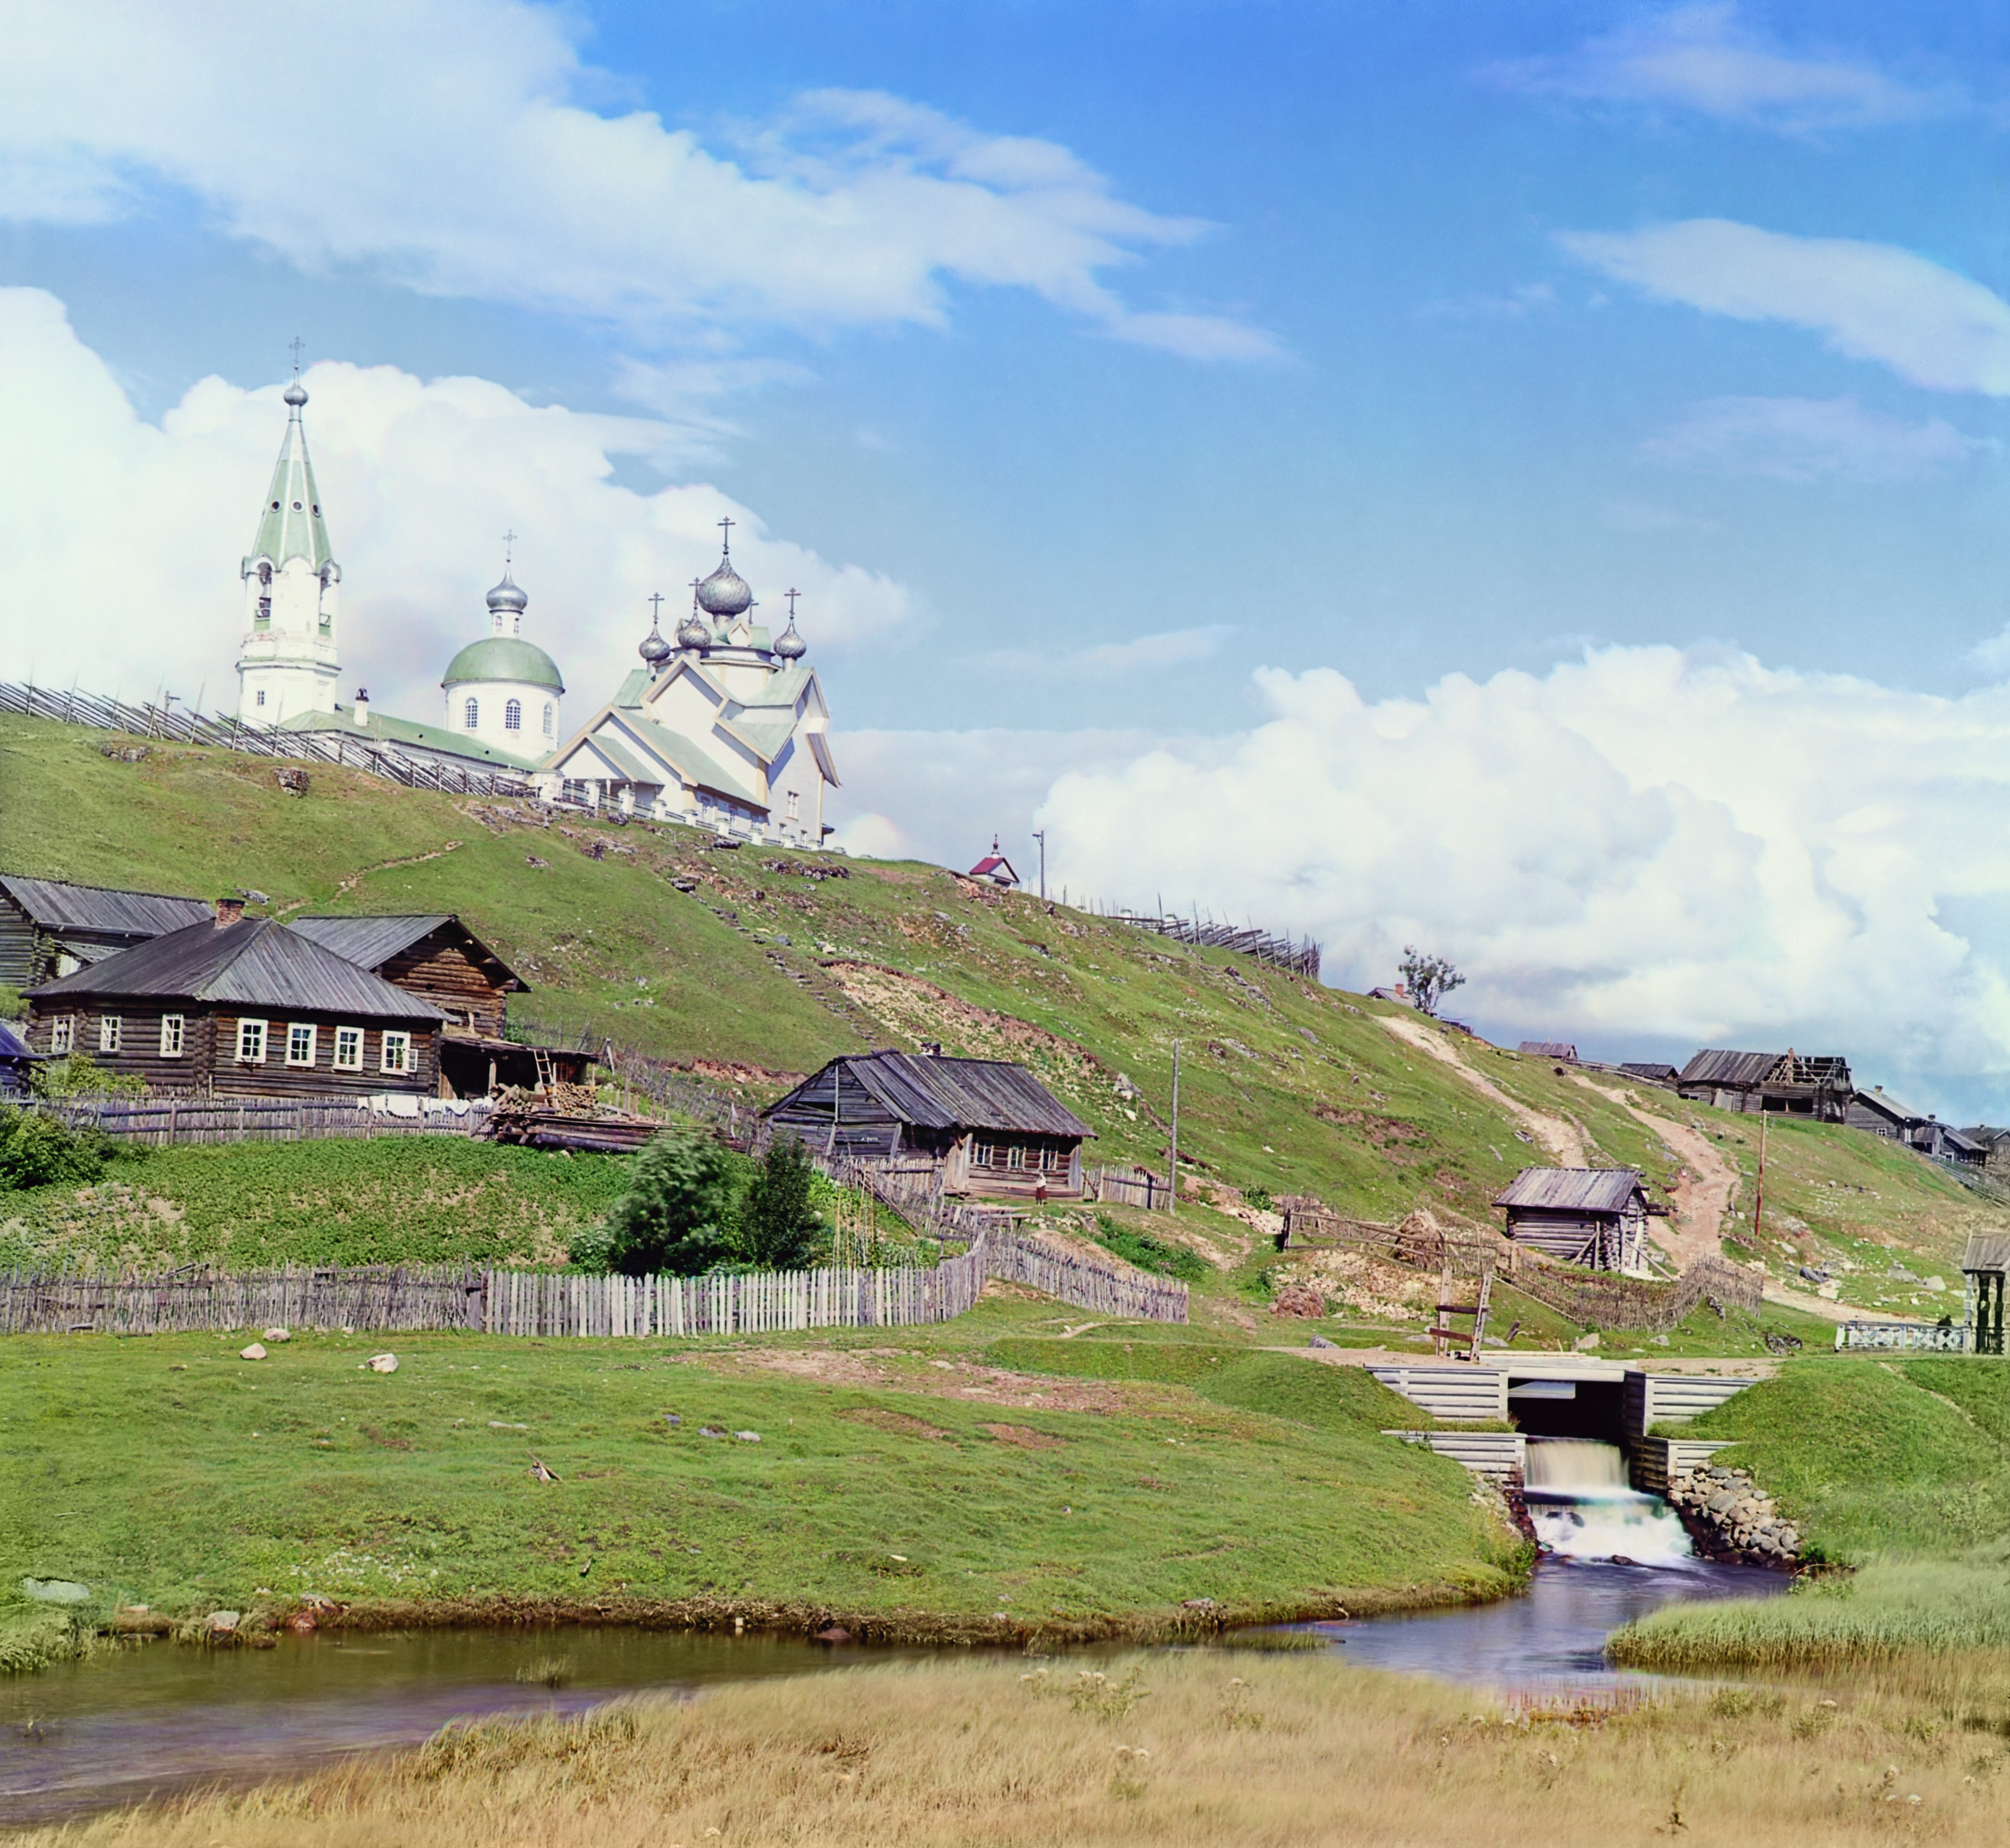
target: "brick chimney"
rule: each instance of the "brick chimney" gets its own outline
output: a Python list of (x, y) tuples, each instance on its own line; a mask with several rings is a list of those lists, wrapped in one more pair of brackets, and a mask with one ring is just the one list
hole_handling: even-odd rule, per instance
[(359, 727), (368, 728), (370, 714), (370, 701), (367, 689), (358, 687), (353, 707), (353, 718), (354, 725)]
[(218, 897), (215, 904), (215, 929), (226, 929), (243, 920), (246, 901), (238, 897)]

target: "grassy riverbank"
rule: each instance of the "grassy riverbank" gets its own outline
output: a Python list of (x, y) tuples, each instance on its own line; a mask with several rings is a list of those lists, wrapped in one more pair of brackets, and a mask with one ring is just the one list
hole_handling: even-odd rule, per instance
[(1627, 1714), (1520, 1714), (1448, 1685), (1353, 1672), (1332, 1659), (1206, 1651), (1095, 1663), (964, 1658), (717, 1688), (692, 1703), (626, 1703), (572, 1720), (449, 1729), (420, 1750), (304, 1779), (19, 1837), (23, 1848), (117, 1843), (123, 1848), (350, 1848), (394, 1840), (408, 1848), (723, 1843), (1050, 1848), (1050, 1844), (1418, 1844), (1472, 1841), (1508, 1848), (1605, 1848), (1670, 1836), (1746, 1848), (1926, 1839), (1958, 1844), (2000, 1840), (2007, 1709), (2002, 1682), (1949, 1681), (1927, 1693), (1859, 1685), (1835, 1696), (1731, 1691), (1674, 1697)]
[(2010, 1650), (2010, 1370), (1998, 1359), (1937, 1356), (1891, 1360), (1819, 1358), (1797, 1362), (1682, 1430), (1735, 1441), (1719, 1459), (1751, 1470), (1802, 1527), (1811, 1558), (1849, 1569), (1804, 1582), (1789, 1597), (1759, 1602), (1671, 1607), (1618, 1633), (1610, 1647), (1615, 1658), (1632, 1665), (1681, 1671), (1738, 1665), (1829, 1669), (1921, 1654)]
[[(471, 1336), (298, 1337), (257, 1363), (236, 1357), (247, 1336), (16, 1338), (0, 1358), (0, 1445), (10, 1464), (0, 1532), (0, 1634), (47, 1616), (17, 1590), (25, 1576), (87, 1584), (95, 1620), (134, 1604), (183, 1621), (221, 1608), (271, 1615), (314, 1595), (353, 1606), (355, 1619), (475, 1621), (547, 1610), (656, 1622), (747, 1619), (793, 1629), (835, 1620), (879, 1637), (1156, 1634), (1196, 1619), (1184, 1601), (1207, 1598), (1228, 1619), (1499, 1594), (1521, 1567), (1519, 1541), (1479, 1502), (1458, 1466), (1379, 1435), (1415, 1411), (1364, 1374), (1252, 1352), (1228, 1363), (1229, 1388), (1034, 1376), (985, 1361), (983, 1343), (1056, 1331), (1053, 1305), (995, 1289), (992, 1299), (950, 1328), (740, 1344), (508, 1342)], [(362, 1363), (388, 1348), (400, 1365), (384, 1376)]]

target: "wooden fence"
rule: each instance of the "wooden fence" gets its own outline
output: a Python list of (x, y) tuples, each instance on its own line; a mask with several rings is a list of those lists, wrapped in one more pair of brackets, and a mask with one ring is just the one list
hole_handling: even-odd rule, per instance
[(1910, 1351), (1960, 1352), (1968, 1351), (1972, 1331), (1964, 1325), (1895, 1321), (1848, 1321), (1837, 1325), (1834, 1343), (1837, 1351)]
[(1007, 1232), (993, 1232), (981, 1246), (988, 1274), (1021, 1284), (1074, 1306), (1124, 1319), (1183, 1323), (1188, 1320), (1188, 1293), (1186, 1284), (1158, 1278), (1119, 1263), (1058, 1250)]
[(302, 1267), (261, 1273), (183, 1271), (152, 1278), (108, 1278), (80, 1274), (0, 1274), (0, 1334), (94, 1332), (130, 1334), (299, 1327), (394, 1331), (480, 1327), (488, 1274), (467, 1267), (439, 1267), (347, 1270)]
[(1106, 1167), (1085, 1175), (1084, 1199), (1092, 1202), (1119, 1203), (1149, 1210), (1167, 1210), (1172, 1196), (1170, 1183), (1143, 1171), (1112, 1169)]
[(1159, 915), (1118, 911), (1108, 913), (1117, 922), (1199, 947), (1223, 948), (1244, 954), (1314, 983), (1319, 979), (1322, 956), (1321, 946), (1309, 938), (1295, 940), (1252, 926), (1243, 927), (1171, 915)]
[(235, 717), (204, 716), (190, 710), (147, 703), (134, 706), (83, 693), (0, 683), (0, 713), (56, 720), (141, 737), (212, 747), (275, 759), (314, 762), (364, 771), (411, 787), (464, 794), (528, 797), (535, 791), (523, 777), (465, 769), (413, 758), (376, 737), (291, 732), (246, 724)]
[(72, 1128), (94, 1130), (123, 1141), (149, 1146), (421, 1135), (479, 1135), (489, 1118), (486, 1102), (470, 1103), (463, 1113), (435, 1108), (405, 1117), (374, 1109), (350, 1097), (218, 1099), (190, 1096), (130, 1096), (101, 1094), (55, 1099), (20, 1099), (16, 1105), (52, 1117)]

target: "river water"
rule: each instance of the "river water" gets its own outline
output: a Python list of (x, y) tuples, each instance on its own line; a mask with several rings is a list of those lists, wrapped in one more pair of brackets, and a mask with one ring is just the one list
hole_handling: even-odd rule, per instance
[[(357, 1751), (417, 1743), (454, 1718), (574, 1713), (630, 1691), (686, 1694), (725, 1682), (808, 1673), (919, 1651), (859, 1651), (769, 1637), (726, 1638), (616, 1628), (286, 1636), (272, 1649), (218, 1651), (158, 1643), (122, 1649), (34, 1676), (0, 1679), (0, 1826), (59, 1818), (203, 1784), (297, 1773)], [(1591, 1692), (1649, 1678), (1615, 1676), (1601, 1654), (1605, 1637), (1619, 1626), (1675, 1601), (1764, 1595), (1786, 1588), (1783, 1574), (1699, 1561), (1666, 1504), (1628, 1489), (1611, 1446), (1568, 1441), (1531, 1444), (1528, 1502), (1544, 1552), (1526, 1594), (1487, 1606), (1290, 1628), (1326, 1638), (1344, 1659), (1362, 1666), (1422, 1673), (1540, 1696)]]

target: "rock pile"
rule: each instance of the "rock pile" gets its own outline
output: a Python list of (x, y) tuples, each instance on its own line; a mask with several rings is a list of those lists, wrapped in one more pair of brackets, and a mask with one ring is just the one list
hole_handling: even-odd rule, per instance
[(1667, 1499), (1694, 1532), (1699, 1530), (1706, 1549), (1714, 1557), (1755, 1564), (1784, 1565), (1798, 1562), (1801, 1537), (1793, 1523), (1779, 1513), (1773, 1497), (1759, 1488), (1748, 1471), (1707, 1465), (1673, 1479)]

